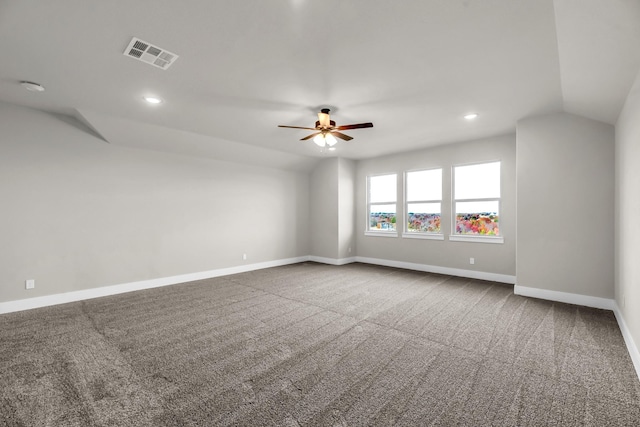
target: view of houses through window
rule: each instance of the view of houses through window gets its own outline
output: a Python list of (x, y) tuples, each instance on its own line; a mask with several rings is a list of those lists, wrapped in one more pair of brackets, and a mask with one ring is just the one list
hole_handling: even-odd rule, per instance
[(487, 236), (499, 236), (500, 174), (500, 162), (494, 162), (463, 166), (457, 166), (453, 168), (454, 189), (454, 207), (455, 217), (454, 234), (478, 235)]
[[(452, 235), (500, 236), (499, 220), (500, 204), (500, 185), (501, 161), (458, 166), (452, 168), (453, 193), (451, 202), (453, 210)], [(405, 172), (404, 191), (404, 211), (405, 223), (404, 230), (408, 233), (441, 234), (442, 194), (442, 168), (425, 170), (411, 171)], [(396, 231), (397, 215), (397, 174), (367, 176), (367, 195), (368, 231)]]
[(396, 174), (372, 176), (368, 177), (368, 202), (369, 224), (369, 230), (392, 231), (396, 231), (396, 220), (397, 178)]
[(442, 188), (442, 169), (432, 169), (430, 170), (414, 171), (406, 173), (406, 199), (407, 232), (418, 233), (441, 233), (441, 210)]

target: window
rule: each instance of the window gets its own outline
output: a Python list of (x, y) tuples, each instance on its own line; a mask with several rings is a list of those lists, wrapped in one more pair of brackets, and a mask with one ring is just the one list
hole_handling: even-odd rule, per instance
[(441, 234), (441, 213), (442, 191), (442, 169), (433, 169), (429, 170), (406, 172), (405, 184), (406, 198), (405, 197), (406, 231), (404, 237), (425, 237), (443, 238)]
[(396, 232), (396, 213), (397, 177), (395, 173), (386, 175), (372, 176), (368, 177), (368, 231), (377, 232)]
[(501, 242), (499, 225), (500, 197), (500, 162), (494, 162), (481, 164), (453, 167), (454, 186), (453, 207), (455, 217), (453, 234), (449, 240), (466, 240), (464, 236), (476, 241), (480, 237), (482, 241), (492, 240)]

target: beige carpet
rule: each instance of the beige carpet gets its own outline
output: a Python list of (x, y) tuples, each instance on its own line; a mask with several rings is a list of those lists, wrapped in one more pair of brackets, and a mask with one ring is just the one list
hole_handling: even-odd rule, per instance
[(510, 285), (358, 264), (337, 267), (311, 263), (293, 265), (0, 316), (0, 426), (308, 426), (427, 425), (492, 426), (640, 426), (640, 387), (614, 316), (611, 312), (514, 296)]

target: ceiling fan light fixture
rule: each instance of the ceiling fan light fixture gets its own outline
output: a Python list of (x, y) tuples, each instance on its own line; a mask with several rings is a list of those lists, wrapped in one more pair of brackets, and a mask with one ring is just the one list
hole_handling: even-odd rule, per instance
[(315, 122), (315, 127), (307, 127), (283, 125), (279, 125), (277, 127), (308, 130), (315, 132), (301, 139), (301, 141), (306, 141), (311, 139), (317, 145), (322, 148), (327, 147), (332, 147), (338, 143), (337, 137), (338, 138), (348, 142), (354, 138), (341, 132), (345, 130), (368, 128), (374, 127), (371, 122), (336, 126), (335, 121), (331, 120), (329, 115), (330, 109), (324, 108), (318, 115), (318, 121)]
[(326, 142), (324, 137), (322, 134), (318, 134), (313, 138), (313, 142), (320, 147), (324, 147)]

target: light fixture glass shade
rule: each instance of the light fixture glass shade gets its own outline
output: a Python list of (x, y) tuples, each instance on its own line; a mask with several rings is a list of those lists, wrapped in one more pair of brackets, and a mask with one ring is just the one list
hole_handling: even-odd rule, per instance
[(335, 145), (337, 143), (337, 139), (330, 133), (327, 133), (325, 136), (326, 143), (331, 147)]
[(324, 147), (325, 145), (325, 139), (323, 135), (322, 134), (318, 134), (313, 138), (313, 142), (320, 147)]

